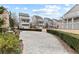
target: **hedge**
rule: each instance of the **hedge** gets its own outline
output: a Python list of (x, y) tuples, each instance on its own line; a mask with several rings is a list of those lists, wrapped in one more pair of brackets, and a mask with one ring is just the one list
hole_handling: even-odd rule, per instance
[(0, 28), (0, 32), (2, 32), (2, 28)]
[(9, 33), (5, 34), (0, 33), (0, 54), (17, 54), (21, 53), (20, 45), (20, 41), (18, 36), (14, 35), (13, 33)]
[(31, 31), (42, 31), (42, 29), (21, 29), (19, 30)]
[(48, 33), (54, 34), (59, 37), (64, 41), (72, 48), (77, 52), (79, 53), (79, 35), (78, 34), (74, 34), (61, 31), (53, 30), (47, 30)]

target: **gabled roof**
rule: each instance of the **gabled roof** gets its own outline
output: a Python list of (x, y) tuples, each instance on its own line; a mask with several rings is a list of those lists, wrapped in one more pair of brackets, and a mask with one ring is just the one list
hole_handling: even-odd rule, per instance
[(33, 17), (35, 17), (39, 19), (44, 19), (42, 17), (37, 15), (33, 15)]
[(63, 17), (65, 18), (69, 18), (79, 16), (79, 4), (77, 4), (74, 6), (65, 14), (64, 15)]
[(49, 18), (45, 17), (44, 20), (52, 20)]
[(29, 14), (27, 13), (19, 13), (19, 16), (29, 17)]
[(74, 11), (72, 10), (78, 5), (76, 5), (72, 7), (68, 12), (64, 14), (64, 16), (69, 13)]

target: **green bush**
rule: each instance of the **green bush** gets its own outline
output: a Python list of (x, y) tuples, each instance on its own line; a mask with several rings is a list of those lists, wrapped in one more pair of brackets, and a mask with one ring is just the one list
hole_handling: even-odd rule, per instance
[(47, 30), (48, 33), (54, 34), (58, 36), (63, 40), (72, 48), (77, 52), (79, 53), (79, 35), (70, 33), (60, 31), (54, 30)]
[(2, 28), (0, 28), (0, 32), (2, 32)]
[(19, 30), (31, 31), (42, 31), (42, 29), (21, 29)]
[(0, 6), (0, 13), (1, 15), (4, 11), (6, 9), (2, 6)]
[(8, 33), (4, 35), (2, 34), (0, 34), (0, 53), (3, 54), (11, 54), (18, 53), (16, 54), (21, 53), (20, 44), (19, 38), (15, 35), (12, 33)]

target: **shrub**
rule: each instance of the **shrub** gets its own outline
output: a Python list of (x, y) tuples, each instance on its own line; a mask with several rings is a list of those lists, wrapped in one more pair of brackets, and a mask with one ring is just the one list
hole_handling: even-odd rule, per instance
[(0, 28), (0, 32), (2, 32), (2, 28)]
[(6, 9), (2, 6), (0, 6), (0, 13), (1, 15), (4, 11)]
[(21, 29), (19, 30), (31, 31), (42, 31), (42, 29)]
[(77, 52), (79, 53), (79, 35), (74, 34), (65, 32), (54, 30), (47, 30), (48, 33), (54, 34), (58, 36), (63, 40), (72, 48)]
[(5, 54), (10, 54), (13, 53), (11, 54), (16, 53), (21, 53), (20, 44), (19, 38), (15, 35), (12, 33), (8, 33), (4, 35), (2, 35), (4, 34), (0, 35), (0, 53)]

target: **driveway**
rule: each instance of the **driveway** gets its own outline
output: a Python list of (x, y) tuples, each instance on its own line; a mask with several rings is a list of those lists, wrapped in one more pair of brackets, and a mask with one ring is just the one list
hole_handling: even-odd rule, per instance
[[(21, 31), (20, 34), (20, 39), (24, 40), (23, 41), (24, 46), (23, 47), (23, 54), (64, 54), (68, 53), (66, 54), (72, 53), (74, 52), (68, 51), (68, 48), (67, 50), (64, 46), (66, 45), (63, 45), (61, 41), (55, 36), (45, 32), (41, 32), (29, 31)], [(70, 51), (72, 49), (69, 48)]]

